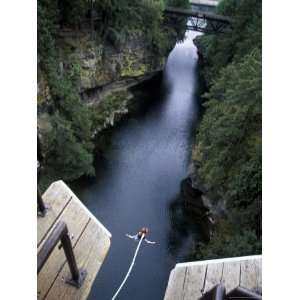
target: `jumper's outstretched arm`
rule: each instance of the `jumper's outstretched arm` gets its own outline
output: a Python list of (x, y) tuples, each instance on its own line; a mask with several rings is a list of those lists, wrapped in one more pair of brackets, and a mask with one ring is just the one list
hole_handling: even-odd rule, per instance
[[(139, 234), (132, 235), (126, 234), (127, 237), (135, 240), (139, 240), (140, 238), (139, 239)], [(156, 242), (152, 241), (150, 241), (144, 237), (143, 239), (146, 243), (151, 244), (156, 244)]]
[(138, 235), (136, 234), (137, 235), (132, 235), (126, 234), (126, 236), (132, 239), (138, 240), (136, 239), (138, 239)]
[(144, 238), (144, 241), (149, 244), (156, 244), (156, 242), (147, 240), (148, 239)]

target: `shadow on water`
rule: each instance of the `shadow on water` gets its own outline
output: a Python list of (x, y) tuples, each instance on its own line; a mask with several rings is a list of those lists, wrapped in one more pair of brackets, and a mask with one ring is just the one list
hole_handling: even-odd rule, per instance
[(197, 94), (198, 79), (197, 70), (197, 50), (192, 41), (196, 34), (188, 31), (186, 40), (175, 47), (170, 54), (164, 71), (150, 81), (145, 83), (132, 91), (135, 96), (130, 113), (112, 129), (108, 129), (102, 142), (105, 146), (102, 152), (98, 154), (95, 163), (97, 177), (90, 179), (83, 179), (73, 184), (72, 187), (81, 200), (108, 229), (112, 234), (112, 244), (107, 257), (94, 283), (89, 299), (110, 299), (122, 280), (128, 269), (136, 246), (135, 242), (125, 237), (125, 233), (134, 233), (143, 225), (150, 228), (149, 239), (157, 241), (156, 245), (142, 245), (133, 270), (118, 299), (138, 300), (163, 299), (170, 271), (176, 263), (185, 260), (193, 243), (193, 238), (197, 231), (181, 208), (180, 189), (181, 181), (186, 177), (196, 125), (199, 118), (199, 98)]
[(177, 257), (179, 261), (185, 260), (186, 256), (187, 255), (193, 241), (191, 233), (192, 232), (193, 224), (190, 222), (182, 208), (182, 202), (179, 194), (176, 198), (173, 199), (169, 206), (170, 220), (172, 230), (168, 232), (167, 238), (168, 242), (168, 251), (173, 257)]

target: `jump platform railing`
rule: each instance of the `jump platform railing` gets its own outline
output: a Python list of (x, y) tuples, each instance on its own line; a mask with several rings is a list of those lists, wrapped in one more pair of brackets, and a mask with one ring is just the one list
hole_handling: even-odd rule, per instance
[(65, 282), (78, 288), (80, 288), (87, 275), (87, 271), (83, 269), (79, 270), (76, 261), (71, 242), (69, 235), (68, 227), (65, 222), (59, 221), (56, 225), (47, 239), (40, 250), (37, 257), (37, 273), (39, 273), (49, 257), (52, 252), (60, 240), (61, 244), (58, 248), (63, 248), (71, 273), (71, 277), (66, 279)]
[[(59, 249), (62, 247), (64, 251), (71, 273), (71, 277), (65, 280), (66, 283), (76, 287), (80, 288), (87, 275), (87, 271), (83, 269), (79, 270), (76, 261), (72, 246), (72, 243), (69, 234), (68, 228), (65, 222), (59, 221), (54, 228), (38, 253), (37, 258), (37, 273), (39, 273), (58, 243), (61, 242)], [(37, 209), (39, 217), (45, 217), (47, 212), (47, 207), (44, 202), (39, 189), (37, 186)], [(41, 166), (38, 162), (38, 183), (40, 178)]]
[(80, 200), (64, 182), (60, 180), (52, 183), (42, 195), (37, 191), (38, 199), (37, 238), (37, 295), (39, 300), (71, 300), (75, 299), (80, 300), (85, 300), (88, 296), (96, 276), (104, 261), (110, 247), (111, 234), (99, 221), (84, 205)]

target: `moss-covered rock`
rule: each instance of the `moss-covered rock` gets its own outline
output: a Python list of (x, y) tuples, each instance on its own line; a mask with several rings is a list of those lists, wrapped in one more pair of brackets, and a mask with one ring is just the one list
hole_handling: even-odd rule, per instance
[(43, 104), (51, 99), (50, 89), (47, 81), (43, 73), (39, 72), (40, 75), (39, 78), (37, 86), (37, 104), (41, 106)]
[(123, 90), (119, 91), (113, 92), (105, 97), (99, 104), (91, 109), (94, 117), (95, 129), (95, 134), (101, 130), (110, 126), (114, 126), (116, 119), (121, 115), (128, 113), (128, 106), (129, 100), (134, 96), (127, 90)]

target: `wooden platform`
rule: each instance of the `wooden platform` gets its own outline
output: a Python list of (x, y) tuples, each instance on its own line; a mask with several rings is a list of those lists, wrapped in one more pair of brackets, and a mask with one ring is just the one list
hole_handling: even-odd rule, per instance
[(242, 257), (192, 262), (188, 263), (182, 263), (176, 264), (175, 268), (171, 271), (164, 300), (197, 300), (205, 293), (215, 286), (216, 284), (221, 283), (225, 286), (227, 293), (239, 286), (249, 289), (257, 293), (261, 294), (262, 290), (261, 267), (261, 256), (248, 256)]
[(49, 208), (45, 217), (38, 217), (37, 242), (38, 252), (41, 247), (58, 221), (63, 221), (67, 224), (71, 239), (76, 260), (79, 268), (84, 268), (87, 272), (87, 276), (82, 286), (78, 288), (66, 284), (64, 280), (70, 273), (63, 249), (59, 249), (57, 245), (40, 272), (38, 276), (37, 289), (38, 299), (51, 299), (55, 300), (70, 299), (86, 299), (89, 293), (95, 278), (103, 262), (110, 247), (110, 242), (111, 234), (91, 213), (62, 180), (52, 183), (43, 196), (43, 200)]

